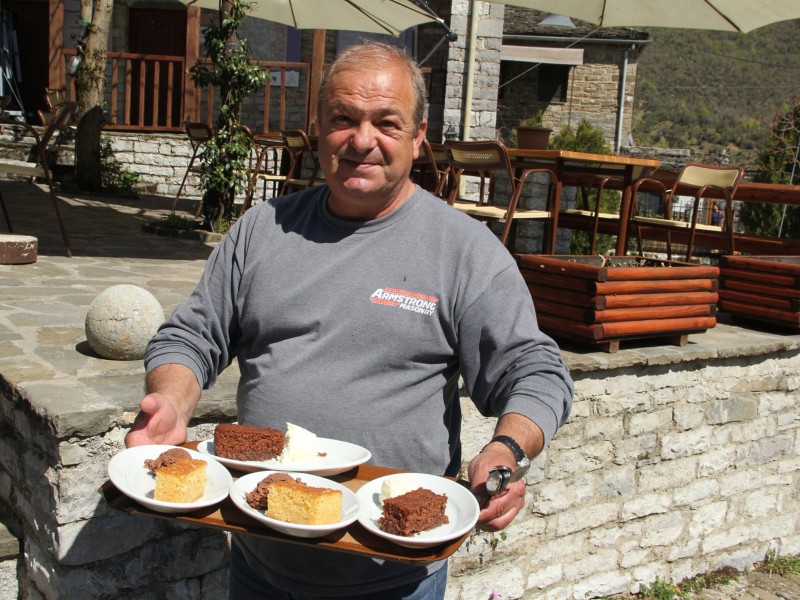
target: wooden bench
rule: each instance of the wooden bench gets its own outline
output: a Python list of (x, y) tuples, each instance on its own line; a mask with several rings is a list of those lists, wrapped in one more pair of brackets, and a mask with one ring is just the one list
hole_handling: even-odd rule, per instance
[[(0, 172), (8, 174), (25, 176), (33, 179), (42, 178), (46, 181), (68, 257), (72, 256), (68, 237), (59, 207), (59, 202), (53, 187), (51, 166), (47, 163), (47, 152), (50, 144), (57, 132), (61, 131), (74, 112), (76, 106), (71, 102), (66, 102), (58, 108), (56, 116), (45, 129), (41, 135), (29, 124), (15, 121), (2, 121), (2, 126), (8, 125), (23, 128), (26, 134), (31, 135), (35, 141), (27, 160), (17, 160), (6, 158), (0, 159)], [(2, 189), (0, 189), (0, 207), (3, 211), (9, 232), (13, 232), (10, 216), (2, 194)]]

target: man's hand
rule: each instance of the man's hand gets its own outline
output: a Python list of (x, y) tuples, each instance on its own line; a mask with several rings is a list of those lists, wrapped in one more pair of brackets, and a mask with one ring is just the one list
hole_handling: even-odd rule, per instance
[(515, 469), (516, 464), (510, 451), (500, 444), (490, 444), (470, 462), (468, 473), (472, 491), (476, 497), (481, 508), (478, 519), (478, 527), (487, 531), (498, 531), (506, 527), (523, 508), (526, 488), (524, 480), (508, 484), (505, 490), (494, 496), (489, 496), (485, 484), (490, 469), (496, 466), (504, 465)]
[(126, 446), (130, 447), (151, 444), (179, 445), (187, 441), (187, 425), (200, 397), (200, 387), (192, 371), (186, 366), (175, 364), (167, 364), (154, 368), (147, 376), (146, 384), (148, 393), (140, 402), (140, 411), (125, 439)]
[(126, 447), (130, 447), (149, 444), (156, 444), (179, 445), (185, 442), (187, 438), (187, 430), (175, 406), (167, 396), (159, 393), (153, 393), (144, 397), (140, 403), (140, 412), (137, 416), (131, 429), (125, 438)]

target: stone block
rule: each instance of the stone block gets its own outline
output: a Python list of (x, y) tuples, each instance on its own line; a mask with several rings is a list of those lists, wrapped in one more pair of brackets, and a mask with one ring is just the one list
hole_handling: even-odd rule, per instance
[(685, 525), (684, 517), (681, 513), (673, 512), (668, 513), (652, 515), (645, 518), (643, 529), (644, 532), (641, 541), (642, 547), (665, 546), (669, 546), (676, 542), (684, 533)]
[[(572, 587), (573, 598), (598, 598), (622, 593), (626, 591), (630, 585), (632, 580), (631, 576), (627, 573), (616, 570), (603, 574), (590, 577), (575, 583)], [(568, 596), (558, 596), (559, 598)]]
[(673, 503), (675, 506), (696, 505), (714, 497), (719, 493), (719, 485), (714, 479), (701, 479), (676, 489), (673, 498)]
[(733, 398), (728, 400), (722, 400), (710, 402), (706, 411), (706, 419), (709, 424), (718, 425), (733, 422), (754, 420), (758, 415), (758, 403), (755, 399), (743, 398)]
[(666, 434), (662, 436), (662, 444), (661, 457), (666, 460), (701, 454), (707, 451), (710, 447), (710, 430), (706, 427), (700, 428), (672, 434)]
[(672, 504), (671, 497), (665, 493), (653, 493), (649, 494), (642, 494), (624, 502), (620, 516), (621, 521), (627, 521), (655, 514), (662, 514), (667, 512), (670, 508)]
[(660, 490), (666, 490), (685, 485), (693, 481), (696, 470), (697, 460), (694, 456), (687, 458), (660, 462), (656, 464), (643, 466), (639, 471), (638, 493)]
[(589, 506), (567, 510), (557, 516), (556, 525), (556, 535), (561, 536), (585, 530), (590, 530), (615, 520), (619, 517), (621, 510), (621, 503), (606, 502)]
[(670, 408), (663, 408), (652, 412), (642, 413), (638, 413), (631, 415), (627, 427), (628, 434), (635, 436), (652, 432), (663, 432), (669, 429), (673, 419), (673, 410)]
[(564, 578), (569, 581), (574, 581), (583, 580), (598, 574), (607, 573), (612, 571), (616, 568), (619, 557), (618, 551), (613, 548), (609, 548), (596, 551), (583, 558), (571, 562), (562, 566), (564, 574)]

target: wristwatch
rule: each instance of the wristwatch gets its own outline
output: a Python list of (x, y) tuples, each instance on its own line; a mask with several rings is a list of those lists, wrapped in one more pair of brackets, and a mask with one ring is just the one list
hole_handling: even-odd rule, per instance
[(509, 483), (516, 482), (523, 478), (530, 468), (530, 461), (521, 448), (514, 439), (506, 435), (500, 435), (493, 438), (489, 443), (499, 442), (508, 447), (511, 451), (517, 463), (516, 468), (512, 471), (508, 466), (497, 466), (491, 469), (487, 477), (486, 484), (486, 489), (490, 496), (495, 495), (504, 490)]

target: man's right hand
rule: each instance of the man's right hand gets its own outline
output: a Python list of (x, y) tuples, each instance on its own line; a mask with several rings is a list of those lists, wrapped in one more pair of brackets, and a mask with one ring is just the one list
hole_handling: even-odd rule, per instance
[(153, 393), (144, 397), (140, 403), (140, 412), (137, 416), (131, 429), (125, 437), (125, 443), (127, 447), (155, 444), (180, 445), (186, 441), (187, 437), (186, 427), (171, 400), (163, 394)]

